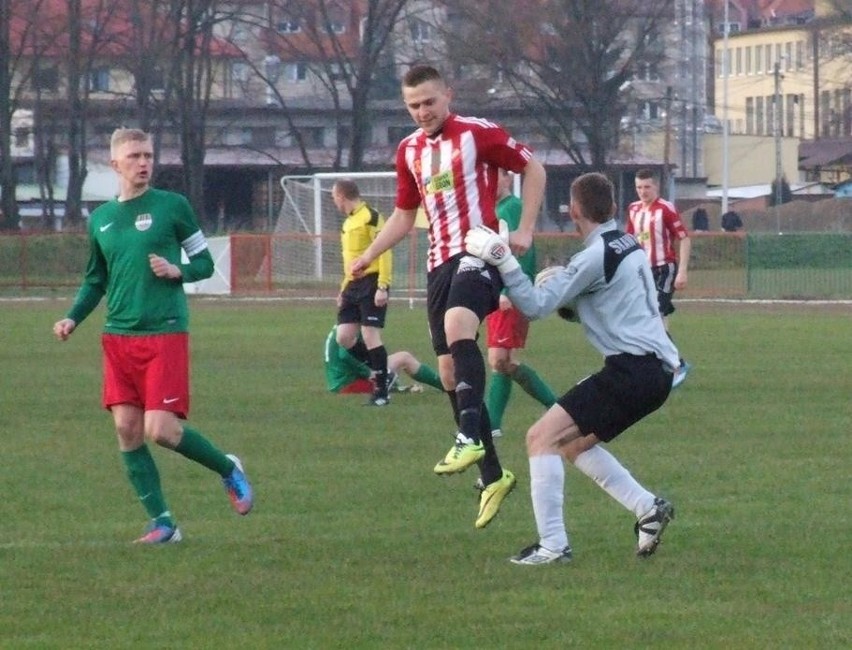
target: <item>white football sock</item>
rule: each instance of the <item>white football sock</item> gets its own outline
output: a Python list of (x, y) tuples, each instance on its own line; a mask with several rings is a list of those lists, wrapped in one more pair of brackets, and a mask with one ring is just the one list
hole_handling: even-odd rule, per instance
[(568, 537), (563, 518), (564, 486), (564, 467), (561, 455), (550, 454), (529, 457), (531, 494), (532, 503), (541, 547), (560, 553), (568, 544)]
[(590, 449), (578, 455), (574, 463), (579, 470), (593, 480), (614, 499), (638, 518), (653, 507), (655, 496), (644, 488), (614, 456), (598, 444)]

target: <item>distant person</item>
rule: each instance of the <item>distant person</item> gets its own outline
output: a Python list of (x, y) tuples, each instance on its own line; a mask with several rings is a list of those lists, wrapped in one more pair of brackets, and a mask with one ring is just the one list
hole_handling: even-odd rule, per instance
[[(661, 198), (659, 192), (659, 182), (651, 169), (640, 169), (635, 176), (635, 187), (639, 200), (628, 205), (626, 228), (627, 233), (634, 235), (649, 257), (657, 293), (659, 308), (670, 336), (669, 317), (675, 310), (672, 300), (675, 291), (686, 288), (691, 250), (691, 240), (674, 204)], [(686, 378), (691, 368), (690, 364), (681, 359), (678, 369), (674, 376), (673, 387), (678, 387)], [(674, 245), (676, 241), (679, 246), (676, 254)]]
[(344, 274), (337, 300), (337, 343), (346, 349), (353, 349), (360, 335), (366, 347), (368, 364), (372, 370), (375, 388), (367, 404), (379, 407), (389, 404), (387, 380), (388, 358), (386, 348), (382, 342), (381, 331), (385, 324), (392, 271), (392, 252), (386, 251), (369, 264), (357, 278), (352, 272), (351, 265), (375, 240), (384, 223), (383, 217), (362, 199), (358, 186), (352, 179), (342, 179), (335, 182), (332, 191), (332, 198), (336, 206), (345, 217), (342, 227), (341, 240)]
[[(354, 346), (348, 350), (337, 343), (336, 324), (326, 338), (324, 349), (324, 366), (327, 388), (330, 392), (339, 393), (373, 392), (373, 371), (367, 363), (368, 352), (360, 336)], [(397, 378), (403, 372), (417, 382), (428, 385), (442, 392), (444, 390), (436, 370), (421, 362), (410, 352), (404, 350), (389, 354), (387, 372), (388, 378), (387, 387), (388, 391), (393, 391), (400, 386), (399, 392), (407, 392), (406, 388), (401, 388)]]
[[(488, 360), (491, 372), (486, 398), (486, 402), (491, 423), (493, 437), (500, 437), (502, 433), (502, 421), (511, 393), (513, 383), (517, 383), (523, 390), (548, 409), (555, 402), (556, 397), (551, 389), (531, 366), (521, 362), (519, 353), (525, 347), (529, 329), (529, 320), (514, 307), (504, 290), (500, 296), (498, 309), (486, 317)], [(496, 214), (499, 219), (506, 222), (511, 233), (519, 227), (522, 208), (521, 200), (512, 193), (513, 175), (501, 168), (498, 173)], [(537, 268), (534, 243), (524, 254), (517, 257), (529, 279), (534, 279)]]
[[(178, 543), (183, 537), (164, 498), (159, 471), (146, 443), (146, 438), (203, 466), (220, 476), (235, 511), (244, 516), (253, 508), (253, 493), (238, 457), (220, 452), (205, 436), (185, 423), (190, 407), (188, 306), (183, 284), (210, 278), (215, 266), (191, 206), (182, 195), (149, 187), (153, 171), (153, 142), (148, 132), (121, 128), (112, 133), (109, 162), (119, 178), (119, 196), (94, 210), (89, 221), (90, 255), (83, 282), (66, 317), (53, 324), (53, 333), (64, 342), (106, 295), (107, 303), (106, 319), (101, 340), (104, 358), (102, 406), (112, 412), (118, 443), (130, 482), (151, 521), (145, 534), (135, 541), (142, 544)], [(186, 254), (188, 262), (181, 262), (181, 252)]]
[(741, 217), (737, 212), (730, 210), (722, 215), (721, 222), (722, 230), (726, 232), (735, 232), (739, 230), (744, 226)]
[(698, 208), (693, 212), (692, 219), (692, 227), (693, 231), (709, 231), (709, 221), (707, 211), (703, 208)]
[(634, 237), (619, 230), (614, 217), (616, 208), (612, 183), (602, 174), (588, 173), (577, 178), (570, 187), (570, 215), (582, 237), (584, 248), (565, 265), (543, 270), (532, 283), (501, 236), (482, 225), (469, 231), (465, 239), (466, 251), (498, 267), (513, 303), (529, 318), (537, 320), (555, 311), (564, 318), (579, 321), (590, 343), (604, 358), (604, 368), (578, 382), (527, 430), (526, 443), (530, 474), (530, 489), (538, 539), (509, 559), (517, 565), (539, 565), (569, 562), (573, 555), (563, 513), (565, 457), (635, 516), (636, 555), (643, 558), (655, 553), (663, 532), (675, 515), (672, 503), (645, 489), (619, 461), (598, 443), (611, 442), (637, 422), (662, 406), (672, 389), (672, 376), (678, 364), (679, 353), (668, 336), (654, 298), (655, 290), (648, 259)]

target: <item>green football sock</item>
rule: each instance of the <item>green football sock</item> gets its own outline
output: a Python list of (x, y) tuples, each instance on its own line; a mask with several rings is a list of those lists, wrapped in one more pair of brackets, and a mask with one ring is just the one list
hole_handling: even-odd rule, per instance
[(548, 408), (554, 404), (557, 398), (550, 388), (531, 367), (524, 364), (520, 364), (515, 371), (512, 376), (515, 382), (527, 393), (543, 405)]
[(509, 375), (492, 371), (491, 375), (486, 399), (486, 403), (491, 422), (492, 429), (500, 429), (502, 425), (502, 418), (511, 395), (512, 379)]
[(413, 379), (419, 382), (426, 384), (439, 390), (443, 391), (443, 387), (439, 375), (431, 367), (421, 363), (419, 369), (412, 376)]
[(168, 511), (162, 491), (159, 473), (148, 446), (144, 444), (135, 450), (121, 452), (127, 475), (140, 501), (150, 518), (164, 524), (173, 525), (170, 512)]
[(187, 426), (184, 426), (182, 438), (174, 450), (187, 458), (200, 464), (224, 477), (229, 476), (236, 465), (199, 432)]

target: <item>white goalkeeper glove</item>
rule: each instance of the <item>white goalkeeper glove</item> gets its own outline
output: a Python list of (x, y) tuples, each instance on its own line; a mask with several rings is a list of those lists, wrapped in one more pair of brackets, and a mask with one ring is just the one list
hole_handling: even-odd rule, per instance
[(480, 225), (468, 231), (465, 237), (465, 248), (468, 253), (477, 257), (488, 263), (497, 267), (501, 274), (507, 273), (521, 266), (512, 253), (509, 244), (508, 238), (509, 234), (508, 225), (505, 221), (500, 220), (499, 225), (500, 230), (499, 234), (484, 225)]

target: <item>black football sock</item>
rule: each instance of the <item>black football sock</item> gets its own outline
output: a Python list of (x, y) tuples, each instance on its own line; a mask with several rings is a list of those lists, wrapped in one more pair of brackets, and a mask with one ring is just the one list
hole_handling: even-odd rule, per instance
[(473, 339), (463, 339), (450, 345), (450, 351), (453, 358), (455, 369), (456, 391), (459, 414), (459, 428), (462, 433), (476, 442), (480, 442), (480, 422), (483, 403), (485, 383), (485, 363), (479, 348)]

